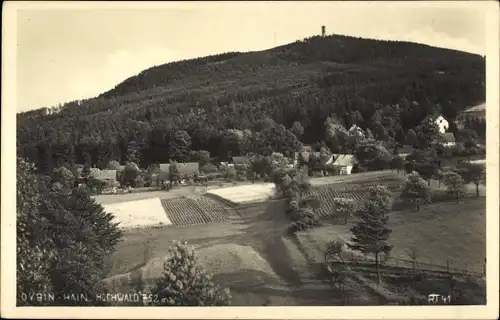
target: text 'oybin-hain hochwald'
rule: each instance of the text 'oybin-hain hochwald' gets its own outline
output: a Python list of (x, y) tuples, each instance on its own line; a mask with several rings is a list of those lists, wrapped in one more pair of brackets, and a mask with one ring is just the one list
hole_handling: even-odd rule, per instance
[(107, 293), (88, 295), (89, 294), (73, 293), (56, 294), (50, 293), (40, 293), (33, 292), (29, 293), (21, 293), (21, 297), (22, 301), (29, 302), (47, 303), (59, 301), (88, 302), (141, 302), (145, 303), (154, 302), (158, 302), (159, 298), (155, 294), (137, 293)]

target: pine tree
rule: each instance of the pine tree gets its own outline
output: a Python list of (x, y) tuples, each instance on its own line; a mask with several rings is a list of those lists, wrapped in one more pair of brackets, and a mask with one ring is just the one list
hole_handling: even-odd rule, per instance
[(379, 262), (381, 253), (388, 254), (393, 247), (387, 243), (392, 230), (387, 227), (388, 218), (385, 214), (383, 207), (375, 202), (370, 201), (359, 211), (359, 219), (354, 226), (350, 229), (353, 235), (351, 238), (351, 244), (347, 244), (350, 249), (362, 252), (364, 254), (374, 254), (375, 258), (375, 263), (377, 271), (377, 283), (380, 283), (380, 273)]
[(81, 174), (81, 178), (84, 183), (88, 185), (89, 184), (91, 179), (92, 179), (91, 169), (89, 164), (85, 164), (82, 170)]
[(121, 235), (118, 225), (112, 221), (114, 216), (108, 213), (90, 197), (86, 190), (80, 189), (66, 190), (70, 188), (54, 190), (49, 188), (49, 180), (40, 175), (35, 174), (29, 164), (18, 158), (17, 177), (17, 283), (18, 301), (21, 305), (39, 304), (39, 301), (24, 301), (21, 297), (22, 293), (36, 292), (45, 293), (52, 292), (57, 298), (54, 304), (59, 305), (96, 303), (89, 301), (74, 301), (61, 298), (69, 292), (79, 295), (84, 294), (91, 296), (103, 290), (101, 282), (105, 275), (104, 267), (105, 259), (112, 254)]
[(152, 301), (152, 305), (163, 306), (224, 306), (229, 305), (231, 297), (228, 289), (222, 289), (212, 281), (211, 275), (204, 270), (198, 263), (195, 253), (192, 249), (188, 248), (186, 244), (176, 243), (169, 251), (169, 258), (164, 264), (164, 271), (160, 278), (157, 279), (156, 284), (152, 289), (152, 293), (158, 297), (157, 301)]

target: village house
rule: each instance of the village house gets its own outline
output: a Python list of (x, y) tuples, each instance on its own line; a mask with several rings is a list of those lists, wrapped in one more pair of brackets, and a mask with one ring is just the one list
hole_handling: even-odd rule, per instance
[(450, 132), (446, 132), (446, 133), (441, 134), (439, 141), (440, 144), (444, 147), (452, 147), (456, 145), (456, 142), (454, 134)]
[(341, 175), (350, 175), (355, 164), (356, 166), (357, 162), (357, 161), (354, 155), (350, 154), (333, 154), (328, 160), (325, 164), (326, 164), (326, 166), (331, 168), (336, 172)]
[(436, 114), (434, 115), (430, 115), (424, 118), (421, 123), (429, 122), (437, 125), (440, 133), (444, 133), (448, 130), (449, 126), (449, 122), (441, 115), (440, 114)]
[(298, 156), (301, 161), (308, 166), (313, 173), (323, 175), (328, 175), (328, 172), (326, 164), (331, 157), (331, 155), (327, 155), (317, 152), (301, 151)]
[(464, 122), (468, 119), (478, 119), (485, 120), (486, 118), (486, 105), (487, 104), (484, 103), (477, 105), (467, 109), (460, 113), (457, 117), (455, 122), (458, 128), (462, 129), (464, 125)]
[(341, 155), (342, 154), (332, 154), (329, 158), (325, 163), (326, 166), (332, 166), (335, 161), (335, 159)]

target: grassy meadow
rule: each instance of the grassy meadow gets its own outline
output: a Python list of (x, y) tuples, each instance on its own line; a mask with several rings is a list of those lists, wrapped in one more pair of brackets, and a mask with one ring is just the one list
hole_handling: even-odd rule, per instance
[[(107, 279), (110, 288), (129, 288), (130, 270), (140, 270), (149, 286), (154, 283), (153, 279), (161, 273), (163, 258), (173, 241), (185, 241), (196, 249), (199, 259), (214, 275), (215, 281), (231, 289), (233, 296), (232, 305), (337, 305), (345, 303), (344, 298), (331, 293), (331, 287), (318, 277), (326, 242), (332, 239), (349, 240), (352, 220), (346, 225), (340, 222), (325, 222), (324, 226), (290, 236), (285, 233), (288, 222), (284, 215), (284, 201), (267, 201), (233, 207), (231, 216), (225, 221), (181, 227), (147, 228), (125, 231), (122, 242), (118, 244), (117, 252), (110, 258), (109, 276), (120, 280), (116, 282)], [(394, 247), (390, 256), (395, 259), (410, 259), (406, 251), (414, 246), (418, 248), (417, 262), (445, 266), (448, 260), (450, 268), (474, 270), (481, 273), (486, 249), (485, 222), (486, 198), (467, 195), (458, 205), (453, 201), (443, 201), (424, 205), (418, 212), (411, 209), (398, 209), (390, 212), (389, 224), (393, 231), (390, 241)], [(373, 291), (373, 279), (358, 272), (356, 276), (348, 281), (349, 305), (372, 305), (387, 301), (387, 297)], [(400, 290), (396, 285), (385, 284), (388, 292)], [(345, 184), (334, 184), (330, 188), (345, 188)], [(374, 181), (367, 179), (367, 186)], [(347, 257), (351, 256), (351, 252), (345, 252)]]

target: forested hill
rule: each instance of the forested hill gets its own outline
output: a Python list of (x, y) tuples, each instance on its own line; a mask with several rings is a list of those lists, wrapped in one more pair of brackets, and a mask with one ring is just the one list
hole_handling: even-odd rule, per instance
[(154, 67), (128, 79), (96, 98), (68, 103), (58, 108), (42, 109), (18, 114), (18, 155), (28, 157), (44, 172), (64, 163), (87, 163), (103, 167), (112, 159), (122, 162), (129, 160), (139, 161), (142, 166), (170, 160), (186, 160), (189, 150), (206, 150), (222, 161), (230, 154), (235, 155), (251, 152), (290, 152), (296, 150), (301, 143), (314, 143), (325, 139), (325, 118), (334, 117), (347, 128), (354, 123), (371, 130), (377, 140), (402, 141), (406, 133), (437, 108), (448, 118), (453, 119), (460, 110), (485, 100), (485, 59), (481, 56), (412, 43), (373, 40), (334, 35), (325, 37), (314, 37), (265, 51), (243, 53), (237, 52), (171, 63)]

